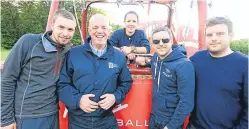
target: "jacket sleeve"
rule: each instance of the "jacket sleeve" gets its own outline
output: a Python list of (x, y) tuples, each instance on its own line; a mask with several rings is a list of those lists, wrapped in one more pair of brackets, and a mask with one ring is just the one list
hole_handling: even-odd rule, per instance
[(66, 56), (66, 58), (64, 62), (63, 66), (61, 70), (60, 77), (58, 83), (58, 90), (59, 100), (63, 102), (69, 110), (71, 109), (75, 109), (79, 108), (79, 105), (80, 99), (82, 95), (76, 88), (73, 83), (73, 79), (72, 79), (74, 71), (73, 66), (70, 59), (70, 51), (69, 51)]
[(119, 47), (118, 42), (119, 44), (119, 39), (117, 38), (119, 38), (116, 30), (115, 32), (113, 32), (109, 40), (112, 45), (116, 47)]
[(168, 129), (173, 129), (181, 127), (181, 126), (184, 122), (184, 121), (191, 112), (193, 110), (194, 104), (194, 99), (195, 81), (195, 74), (194, 65), (189, 61), (186, 62), (181, 64), (176, 68), (177, 80), (177, 91), (179, 98), (180, 96), (179, 102), (171, 119), (167, 125)]
[(245, 72), (244, 70), (243, 77), (243, 86), (242, 84), (243, 88), (242, 86), (243, 92), (243, 99), (242, 97), (243, 103), (243, 111), (241, 116), (239, 120), (239, 124), (233, 128), (236, 129), (247, 129), (248, 127), (248, 70), (247, 68)]
[(116, 104), (121, 104), (124, 99), (125, 99), (126, 95), (129, 91), (131, 87), (132, 81), (131, 75), (126, 63), (124, 63), (124, 64), (119, 75), (118, 76), (118, 81), (117, 86), (118, 84), (116, 91), (115, 90), (114, 95), (116, 100)]
[(140, 44), (141, 46), (146, 48), (146, 53), (150, 53), (150, 44), (143, 30), (141, 30), (140, 40)]
[(18, 40), (11, 50), (4, 64), (3, 70), (1, 74), (1, 127), (3, 127), (11, 124), (15, 122), (14, 105), (15, 90), (17, 85), (17, 81), (21, 72), (21, 69), (26, 56), (28, 52), (28, 45), (24, 45), (28, 43), (26, 40), (28, 39), (27, 35), (24, 35)]

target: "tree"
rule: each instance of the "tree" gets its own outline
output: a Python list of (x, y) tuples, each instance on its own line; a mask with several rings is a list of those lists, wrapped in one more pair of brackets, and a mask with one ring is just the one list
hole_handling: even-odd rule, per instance
[(2, 26), (1, 24), (2, 36), (2, 47), (9, 49), (13, 47), (13, 46), (19, 38), (23, 35), (27, 33), (41, 33), (45, 31), (46, 27), (47, 19), (49, 10), (49, 6), (46, 1), (21, 1), (17, 2), (13, 1), (1, 1), (1, 20)]
[[(47, 0), (45, 1), (1, 1), (1, 23), (2, 37), (1, 39), (2, 43), (2, 47), (9, 49), (13, 47), (13, 46), (21, 36), (27, 33), (41, 33), (45, 32), (51, 1)], [(64, 8), (64, 9), (68, 10), (74, 14), (74, 8), (74, 4), (76, 8), (76, 13), (79, 19), (78, 20), (81, 26), (81, 14), (83, 7), (84, 3), (84, 0), (75, 0), (75, 4), (71, 1), (61, 1), (60, 4), (60, 9)], [(87, 17), (87, 26), (89, 20), (91, 16), (97, 13), (100, 13), (106, 15), (104, 11), (96, 8), (90, 7), (88, 8)], [(73, 44), (80, 44), (81, 40), (79, 31), (77, 26), (74, 37), (72, 41)]]
[(21, 33), (20, 34), (20, 29), (19, 24), (20, 26), (20, 21), (18, 12), (18, 8), (15, 6), (13, 2), (9, 1), (1, 1), (1, 31), (2, 39), (1, 37), (2, 47), (3, 47), (7, 49), (13, 48), (12, 47), (18, 39), (20, 37)]
[(21, 30), (23, 34), (28, 33), (41, 33), (45, 31), (48, 17), (49, 11), (49, 5), (48, 7), (45, 1), (36, 2), (34, 1), (21, 1), (19, 2), (18, 3), (18, 8), (20, 12), (19, 14), (21, 22), (20, 26), (21, 26), (22, 29)]
[(111, 23), (112, 31), (116, 31), (116, 30), (124, 28), (122, 27), (124, 26), (117, 24), (112, 24)]

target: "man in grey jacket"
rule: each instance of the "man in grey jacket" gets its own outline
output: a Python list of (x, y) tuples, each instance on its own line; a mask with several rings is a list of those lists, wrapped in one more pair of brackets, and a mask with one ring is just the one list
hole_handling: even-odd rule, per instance
[(26, 34), (19, 39), (12, 49), (5, 62), (1, 77), (2, 78), (1, 85), (1, 127), (4, 129), (58, 129), (58, 100), (56, 94), (56, 82), (58, 81), (60, 69), (64, 58), (64, 54), (68, 51), (70, 47), (69, 42), (72, 38), (75, 31), (76, 21), (72, 13), (65, 10), (59, 10), (54, 14), (52, 26), (52, 31), (49, 31), (43, 34)]

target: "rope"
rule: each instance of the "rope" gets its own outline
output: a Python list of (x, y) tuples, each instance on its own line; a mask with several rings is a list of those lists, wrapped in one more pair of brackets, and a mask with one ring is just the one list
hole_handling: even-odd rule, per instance
[(83, 39), (82, 34), (81, 28), (79, 24), (77, 15), (76, 11), (75, 0), (73, 0), (73, 7), (75, 15), (77, 26), (79, 30), (81, 39)]
[(183, 38), (183, 44), (186, 40), (186, 36), (187, 38), (189, 27), (190, 21), (191, 17), (190, 19), (192, 13), (193, 7), (193, 0), (191, 2), (190, 8), (192, 8), (190, 10), (188, 22), (186, 28), (184, 32), (184, 38), (183, 36), (184, 40)]

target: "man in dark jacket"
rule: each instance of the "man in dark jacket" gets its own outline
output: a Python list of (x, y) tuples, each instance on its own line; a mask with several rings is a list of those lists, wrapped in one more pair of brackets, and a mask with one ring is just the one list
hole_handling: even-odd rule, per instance
[(121, 104), (131, 87), (132, 79), (128, 68), (127, 67), (125, 56), (122, 52), (113, 48), (113, 47), (107, 39), (109, 32), (109, 23), (106, 17), (100, 14), (96, 14), (90, 18), (89, 25), (89, 31), (90, 37), (85, 40), (84, 45), (77, 46), (73, 48), (69, 51), (66, 59), (62, 69), (59, 81), (58, 86), (59, 99), (64, 103), (69, 111), (69, 129), (117, 129), (118, 125), (115, 117), (112, 111), (113, 107), (117, 104)]
[[(155, 29), (152, 34), (153, 46), (156, 52), (152, 58), (151, 63), (152, 73), (154, 80), (153, 86), (152, 103), (152, 108), (149, 125), (149, 129), (176, 129), (181, 128), (185, 120), (192, 110), (194, 105), (194, 97), (195, 77), (195, 73), (193, 63), (187, 59), (186, 54), (185, 48), (179, 45), (173, 45), (171, 31), (167, 27), (163, 26)], [(136, 60), (138, 64), (143, 65), (149, 61), (142, 57), (138, 57)]]
[(1, 126), (4, 129), (13, 129), (17, 127), (19, 129), (58, 129), (58, 100), (56, 94), (56, 82), (58, 81), (59, 77), (60, 68), (63, 61), (64, 55), (70, 48), (69, 43), (73, 36), (76, 25), (76, 21), (73, 15), (69, 12), (65, 10), (59, 10), (54, 14), (52, 26), (52, 31), (49, 31), (43, 34), (26, 34), (19, 39), (10, 52), (5, 62), (1, 77)]

